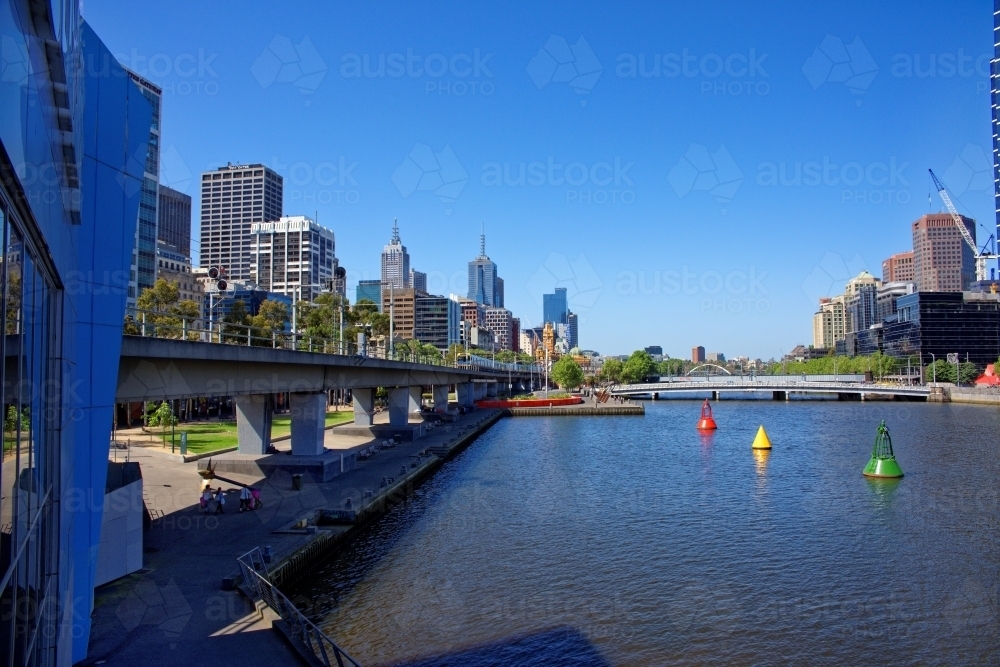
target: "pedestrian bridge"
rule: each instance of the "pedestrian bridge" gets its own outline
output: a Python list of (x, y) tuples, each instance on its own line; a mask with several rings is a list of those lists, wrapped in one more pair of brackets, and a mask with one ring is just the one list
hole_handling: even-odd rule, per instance
[(662, 382), (611, 386), (609, 390), (612, 395), (634, 397), (648, 394), (654, 398), (670, 394), (711, 393), (713, 399), (718, 399), (721, 394), (745, 394), (771, 392), (774, 400), (786, 400), (790, 394), (813, 394), (836, 395), (842, 399), (866, 399), (874, 396), (900, 398), (915, 400), (926, 400), (932, 393), (933, 387), (869, 382), (852, 380), (848, 381), (826, 379), (814, 380), (785, 377), (777, 380), (766, 377), (742, 377), (715, 376), (703, 379), (678, 379)]

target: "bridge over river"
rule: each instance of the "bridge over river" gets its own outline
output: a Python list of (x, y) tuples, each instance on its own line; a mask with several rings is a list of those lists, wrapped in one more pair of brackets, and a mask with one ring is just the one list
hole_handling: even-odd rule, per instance
[(716, 400), (723, 394), (749, 395), (770, 392), (774, 400), (787, 400), (791, 394), (818, 395), (833, 395), (842, 400), (861, 400), (890, 398), (905, 400), (928, 400), (940, 390), (934, 386), (865, 382), (863, 376), (800, 376), (736, 376), (678, 377), (658, 382), (622, 385), (615, 385), (610, 388), (610, 394), (617, 396), (637, 397), (648, 396), (655, 399), (672, 395), (682, 396), (694, 393), (709, 394)]

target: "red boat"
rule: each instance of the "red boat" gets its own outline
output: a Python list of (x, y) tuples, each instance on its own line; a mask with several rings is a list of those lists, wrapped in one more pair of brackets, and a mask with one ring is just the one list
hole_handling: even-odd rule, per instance
[(713, 418), (712, 409), (708, 399), (705, 399), (701, 411), (701, 417), (697, 425), (697, 429), (702, 431), (711, 430), (717, 430), (717, 425)]

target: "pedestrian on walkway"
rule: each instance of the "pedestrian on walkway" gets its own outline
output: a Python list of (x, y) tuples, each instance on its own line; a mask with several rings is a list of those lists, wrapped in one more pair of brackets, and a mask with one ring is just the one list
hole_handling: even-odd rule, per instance
[(200, 499), (200, 503), (203, 513), (208, 513), (209, 509), (209, 505), (213, 500), (212, 490), (210, 486), (206, 485), (201, 495)]
[(252, 496), (248, 487), (244, 485), (240, 493), (239, 500), (239, 512), (243, 512), (245, 508), (248, 512), (251, 508), (250, 504)]
[(262, 502), (260, 498), (260, 491), (255, 488), (251, 488), (250, 491), (251, 493), (250, 508), (254, 510), (258, 509), (263, 506)]
[(215, 495), (216, 506), (215, 513), (224, 513), (225, 497), (221, 486), (219, 486)]

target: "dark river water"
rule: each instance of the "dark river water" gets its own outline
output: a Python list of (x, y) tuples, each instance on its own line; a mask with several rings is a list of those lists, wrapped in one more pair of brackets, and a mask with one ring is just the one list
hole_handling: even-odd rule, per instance
[[(999, 665), (1000, 654), (1000, 411), (990, 407), (909, 403), (723, 401), (714, 407), (719, 430), (706, 438), (694, 431), (700, 405), (693, 401), (648, 402), (645, 417), (505, 418), (421, 487), (415, 497), (363, 531), (350, 547), (290, 592), (300, 606), (363, 665), (721, 665), (830, 664)], [(886, 419), (905, 478), (897, 481), (872, 481), (861, 476), (881, 418)], [(749, 448), (758, 425), (764, 423), (775, 448), (757, 455)]]

